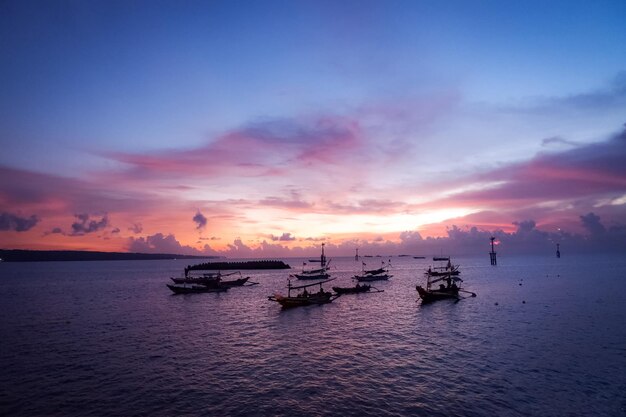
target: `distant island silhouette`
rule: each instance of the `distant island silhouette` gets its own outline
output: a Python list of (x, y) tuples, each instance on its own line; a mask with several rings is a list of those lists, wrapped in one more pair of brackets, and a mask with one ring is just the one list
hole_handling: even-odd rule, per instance
[(91, 261), (114, 260), (152, 260), (175, 259), (218, 259), (223, 258), (220, 256), (203, 256), (172, 254), (125, 253), (120, 252), (75, 251), (61, 250), (40, 251), (36, 250), (0, 250), (0, 259), (5, 262), (35, 262), (58, 261)]

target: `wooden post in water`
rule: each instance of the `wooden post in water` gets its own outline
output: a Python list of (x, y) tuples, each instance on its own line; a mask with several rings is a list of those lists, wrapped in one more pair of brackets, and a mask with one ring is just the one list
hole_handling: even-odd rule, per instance
[(496, 252), (494, 246), (495, 237), (492, 236), (490, 239), (491, 241), (491, 248), (490, 257), (491, 265), (495, 266), (497, 263)]
[(321, 266), (324, 267), (326, 266), (326, 258), (324, 252), (324, 247), (325, 243), (322, 243), (322, 251), (320, 259)]
[(355, 261), (358, 261), (359, 260), (358, 249), (359, 248), (356, 248)]
[(557, 244), (556, 257), (559, 258), (561, 257), (560, 249), (560, 245), (558, 242)]

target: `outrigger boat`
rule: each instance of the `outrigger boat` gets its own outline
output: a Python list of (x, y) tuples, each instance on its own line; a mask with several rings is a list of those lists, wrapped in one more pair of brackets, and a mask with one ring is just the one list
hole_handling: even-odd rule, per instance
[(351, 294), (358, 293), (369, 292), (372, 287), (371, 286), (366, 284), (362, 285), (358, 284), (354, 287), (332, 287), (333, 291), (338, 294)]
[(387, 280), (393, 276), (386, 273), (385, 274), (369, 275), (360, 275), (354, 276), (354, 280), (355, 279), (360, 282), (367, 282), (383, 280)]
[(362, 282), (367, 282), (381, 280), (387, 280), (393, 276), (388, 273), (389, 264), (385, 266), (384, 261), (382, 267), (377, 269), (371, 270), (365, 270), (366, 263), (362, 263), (363, 266), (363, 270), (360, 275), (356, 275), (352, 278)]
[[(460, 288), (456, 283), (462, 281), (460, 278), (449, 275), (444, 277), (437, 277), (433, 279), (428, 275), (427, 280), (426, 289), (419, 285), (416, 286), (416, 289), (423, 302), (429, 302), (442, 299), (447, 299), (449, 298), (458, 299)], [(432, 289), (432, 285), (444, 280), (447, 284), (441, 283), (437, 289)]]
[(170, 284), (166, 284), (169, 289), (176, 294), (189, 294), (196, 293), (219, 292), (223, 292), (227, 291), (230, 287), (224, 286), (213, 287), (201, 285), (183, 286), (179, 286)]
[(318, 269), (308, 270), (304, 270), (298, 274), (291, 274), (290, 276), (303, 280), (313, 280), (326, 279), (330, 278), (330, 274), (328, 272), (328, 266)]
[[(275, 294), (268, 297), (268, 300), (278, 302), (284, 309), (294, 307), (311, 305), (315, 304), (319, 305), (329, 303), (340, 296), (340, 294), (334, 294), (331, 292), (325, 292), (321, 285), (335, 279), (333, 278), (319, 282), (298, 286), (292, 286), (290, 279), (288, 282), (288, 292), (287, 296), (279, 294)], [(319, 292), (311, 292), (307, 291), (307, 288), (311, 287), (319, 285)], [(299, 290), (303, 290), (295, 296), (290, 295), (292, 290)]]
[(315, 280), (326, 279), (330, 278), (330, 274), (328, 273), (330, 261), (326, 262), (326, 257), (324, 253), (324, 243), (322, 243), (322, 250), (321, 255), (319, 261), (313, 260), (320, 263), (321, 268), (308, 270), (305, 270), (304, 267), (307, 263), (303, 263), (303, 269), (301, 273), (297, 274), (291, 274), (290, 276), (303, 280)]
[[(236, 271), (228, 274), (222, 274), (221, 272), (211, 273), (206, 273), (199, 277), (171, 278), (172, 281), (177, 284), (194, 284), (215, 287), (224, 286), (228, 287), (244, 285), (249, 279), (249, 277), (242, 277), (240, 271)], [(226, 281), (221, 278), (238, 274), (242, 278)]]
[[(241, 276), (241, 272), (237, 271), (232, 273), (223, 275), (219, 272), (215, 274), (206, 274), (202, 277), (196, 277), (200, 280), (188, 281), (189, 277), (186, 279), (182, 279), (178, 282), (183, 285), (176, 285), (166, 284), (168, 288), (176, 294), (184, 294), (210, 292), (223, 292), (233, 287), (248, 285), (255, 285), (259, 283), (248, 282), (250, 277), (243, 277), (233, 280), (222, 280), (221, 276), (228, 276), (238, 274)], [(191, 286), (185, 285), (190, 282), (192, 282)]]
[(176, 284), (195, 284), (204, 285), (210, 283), (217, 282), (221, 276), (220, 271), (215, 273), (206, 273), (201, 276), (197, 276), (193, 277), (192, 276), (178, 277), (171, 277), (170, 279)]
[[(463, 298), (458, 294), (461, 292), (467, 293), (474, 297), (477, 295), (475, 293), (461, 289), (460, 284), (463, 280), (457, 276), (454, 275), (450, 268), (446, 274), (435, 275), (431, 273), (432, 269), (430, 267), (425, 274), (427, 278), (426, 288), (419, 285), (415, 287), (423, 303), (426, 303), (443, 299), (456, 299), (457, 301)], [(449, 258), (444, 258), (448, 261), (448, 265), (450, 265)], [(435, 284), (439, 284), (438, 287), (434, 287)]]

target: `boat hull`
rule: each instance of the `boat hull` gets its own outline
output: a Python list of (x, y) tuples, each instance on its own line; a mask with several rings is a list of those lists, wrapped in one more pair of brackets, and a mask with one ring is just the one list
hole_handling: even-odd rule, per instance
[(425, 272), (425, 275), (432, 276), (436, 276), (434, 277), (441, 276), (446, 276), (450, 275), (455, 276), (460, 274), (460, 271), (456, 270), (452, 270), (454, 271), (445, 272), (433, 271), (429, 271)]
[(171, 277), (172, 281), (177, 284), (187, 284), (207, 286), (212, 288), (225, 287), (243, 286), (249, 279), (249, 277), (242, 278), (234, 280), (230, 280), (226, 281), (219, 278), (177, 278)]
[(382, 274), (380, 275), (355, 275), (354, 278), (355, 279), (360, 282), (368, 282), (382, 280), (387, 280), (393, 276), (386, 274)]
[(441, 290), (427, 290), (422, 287), (418, 285), (416, 289), (419, 295), (423, 302), (429, 302), (446, 299), (459, 299), (458, 289)]
[(244, 277), (246, 278), (242, 278), (235, 280), (225, 281), (223, 280), (219, 281), (219, 282), (217, 286), (222, 287), (228, 287), (243, 286), (249, 279), (249, 277)]
[(362, 285), (364, 286), (354, 287), (332, 287), (333, 291), (334, 291), (338, 294), (349, 294), (358, 293), (369, 292), (371, 288), (371, 286), (367, 285)]
[(322, 295), (317, 295), (319, 294), (304, 297), (302, 296), (291, 297), (278, 294), (269, 297), (270, 300), (278, 302), (284, 309), (302, 306), (315, 305), (330, 303), (333, 299), (332, 294), (330, 293), (325, 293)]
[(228, 287), (219, 287), (197, 286), (184, 287), (168, 284), (166, 284), (169, 289), (175, 294), (191, 294), (196, 293), (219, 292), (224, 292), (228, 290)]
[(316, 280), (327, 279), (331, 276), (327, 273), (323, 273), (319, 274), (293, 274), (292, 276), (296, 277), (297, 279), (304, 280)]

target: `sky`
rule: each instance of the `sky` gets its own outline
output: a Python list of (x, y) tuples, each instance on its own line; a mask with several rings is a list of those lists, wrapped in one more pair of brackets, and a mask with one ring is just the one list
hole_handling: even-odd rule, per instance
[(552, 253), (559, 242), (563, 252), (624, 251), (626, 245), (626, 1), (132, 1), (1, 1), (0, 7), (0, 248), (120, 251), (251, 257), (313, 256), (325, 242), (329, 255), (384, 254), (482, 253), (488, 251), (490, 235), (496, 236), (500, 251), (511, 253)]

